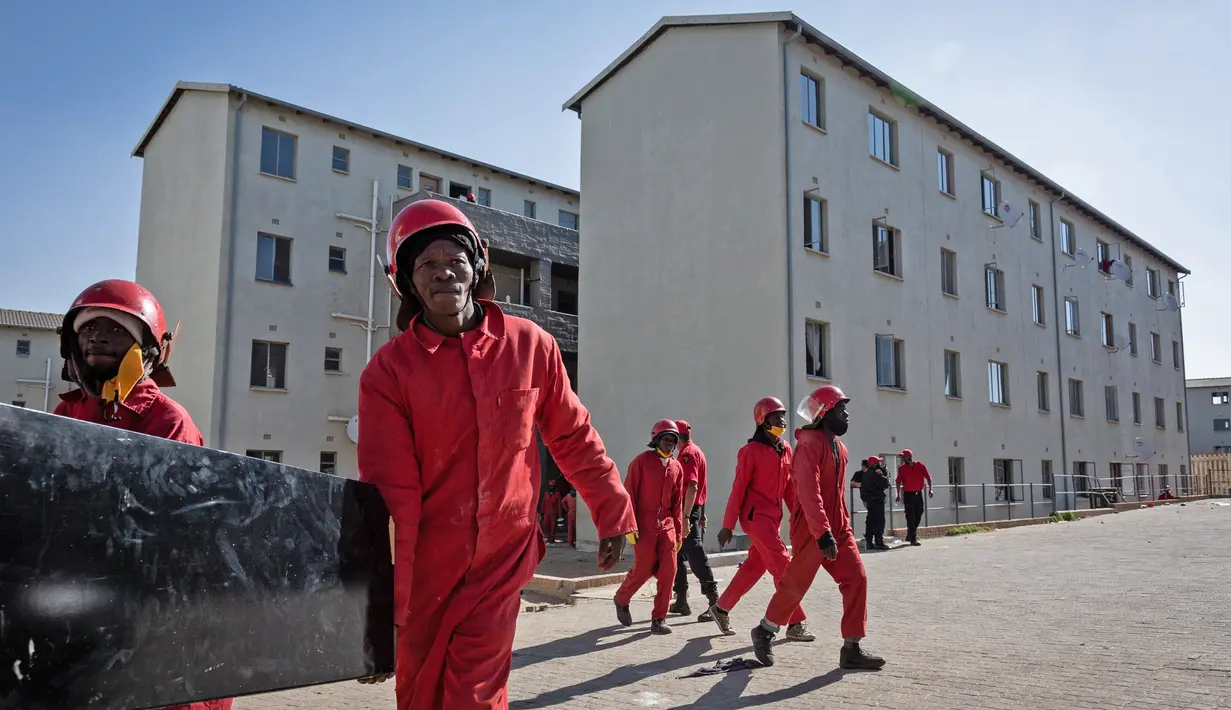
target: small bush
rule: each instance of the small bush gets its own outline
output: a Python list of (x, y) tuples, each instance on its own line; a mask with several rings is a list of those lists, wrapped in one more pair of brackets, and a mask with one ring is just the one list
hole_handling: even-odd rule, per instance
[(1056, 522), (1077, 521), (1079, 519), (1075, 512), (1071, 511), (1065, 511), (1063, 512), (1053, 512), (1049, 517), (1049, 522)]
[(992, 529), (983, 525), (965, 524), (956, 526), (949, 528), (946, 532), (946, 536), (957, 536), (982, 532), (987, 532)]

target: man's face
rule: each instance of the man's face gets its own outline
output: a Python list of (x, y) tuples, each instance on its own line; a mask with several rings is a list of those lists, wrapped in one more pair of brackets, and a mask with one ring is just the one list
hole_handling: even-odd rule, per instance
[(667, 454), (672, 454), (678, 445), (678, 437), (674, 434), (665, 434), (660, 437), (658, 445), (659, 450)]
[(772, 412), (766, 416), (765, 421), (770, 428), (779, 427), (785, 428), (786, 424), (786, 413), (780, 411), (778, 412)]
[(82, 325), (77, 332), (77, 341), (87, 366), (98, 374), (110, 377), (117, 371), (121, 361), (136, 342), (131, 334), (117, 323), (109, 318), (100, 317), (91, 320)]
[(903, 456), (903, 463), (908, 465), (912, 463), (913, 463), (913, 455), (905, 455), (907, 456)]
[(686, 445), (690, 442), (691, 438), (690, 434), (685, 434), (681, 433), (679, 437), (679, 445), (682, 447)]
[(474, 281), (474, 270), (466, 250), (457, 242), (451, 239), (440, 239), (433, 242), (415, 259), (412, 282), (426, 309), (433, 314), (445, 316), (459, 314), (465, 307), (468, 301), (470, 289)]

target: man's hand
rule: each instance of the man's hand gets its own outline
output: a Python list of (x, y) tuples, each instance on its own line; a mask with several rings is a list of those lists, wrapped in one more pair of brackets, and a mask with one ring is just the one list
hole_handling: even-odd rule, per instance
[(718, 531), (717, 540), (721, 550), (723, 548), (731, 542), (733, 537), (733, 532), (731, 529), (723, 528)]
[(375, 684), (382, 683), (392, 678), (394, 674), (390, 673), (386, 674), (376, 675), (357, 679), (357, 682), (361, 684)]
[(933, 497), (933, 491), (930, 487), (928, 490), (928, 497), (931, 498)]
[(822, 554), (823, 558), (831, 561), (836, 559), (838, 554), (837, 543), (831, 531), (826, 531), (817, 542)]
[(901, 497), (900, 493), (896, 493), (898, 494), (895, 494), (895, 502), (899, 502), (901, 501)]
[(685, 518), (683, 522), (683, 528), (681, 540), (681, 545), (683, 540), (688, 538), (691, 532), (691, 522), (689, 519)]
[(703, 533), (707, 530), (707, 519), (704, 514), (700, 518), (700, 528)]
[(675, 553), (678, 554), (682, 548), (683, 544), (683, 540), (682, 539), (676, 543), (675, 548)]
[(618, 535), (600, 540), (598, 551), (598, 564), (599, 568), (605, 571), (610, 570), (621, 558), (626, 542), (624, 535)]

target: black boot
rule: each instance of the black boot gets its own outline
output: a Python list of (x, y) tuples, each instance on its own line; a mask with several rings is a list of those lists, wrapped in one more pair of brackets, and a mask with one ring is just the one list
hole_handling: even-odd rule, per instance
[(889, 550), (890, 548), (884, 541), (882, 537), (877, 537), (875, 543), (875, 548), (879, 550)]
[(691, 610), (687, 598), (687, 594), (676, 592), (675, 600), (669, 608), (668, 613), (686, 616), (691, 615)]
[(629, 606), (625, 605), (619, 605), (617, 602), (616, 607), (617, 619), (621, 625), (626, 627), (631, 626), (633, 620), (632, 619)]
[(864, 651), (858, 643), (843, 645), (840, 655), (840, 668), (851, 670), (879, 670), (886, 664), (884, 659)]
[(752, 642), (755, 656), (759, 662), (768, 667), (774, 665), (774, 656), (772, 644), (775, 634), (765, 629), (763, 625), (759, 624), (751, 630)]
[(735, 634), (731, 627), (729, 617), (729, 613), (721, 609), (716, 605), (712, 605), (709, 611), (712, 619), (716, 624), (723, 635), (730, 636)]
[(712, 609), (716, 606), (718, 599), (718, 595), (713, 592), (707, 592), (706, 596), (708, 601), (708, 607), (698, 617), (698, 622), (709, 622), (714, 620)]
[(864, 550), (868, 551), (876, 549), (873, 538), (865, 538), (864, 543)]
[(672, 629), (666, 625), (665, 619), (658, 620), (653, 620), (650, 629), (652, 634), (663, 635), (667, 635), (673, 633)]

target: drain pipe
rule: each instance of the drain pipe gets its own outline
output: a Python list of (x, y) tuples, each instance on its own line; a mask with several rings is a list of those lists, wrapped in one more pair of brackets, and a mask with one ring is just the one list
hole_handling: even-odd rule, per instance
[(219, 399), (218, 428), (218, 439), (213, 447), (225, 451), (227, 411), (229, 396), (229, 390), (233, 310), (237, 244), (238, 182), (240, 175), (242, 124), (242, 112), (248, 97), (245, 92), (240, 92), (240, 101), (235, 114), (232, 181), (230, 189), (230, 227), (226, 292), (225, 319), (223, 331), (221, 394)]
[[(1184, 339), (1182, 308), (1176, 311), (1179, 319), (1179, 339), (1183, 350), (1179, 361), (1182, 379), (1182, 398), (1185, 422), (1185, 454), (1184, 459), (1187, 472), (1189, 495), (1193, 495), (1192, 484), (1195, 474), (1191, 458), (1191, 429), (1192, 423), (1189, 416), (1188, 393), (1186, 383), (1186, 346)], [(1177, 276), (1176, 295), (1178, 299), (1183, 280), (1188, 274)], [(1210, 493), (1207, 486), (1206, 494)]]
[[(1056, 199), (1050, 199), (1049, 204), (1049, 223), (1053, 285), (1053, 296), (1055, 320), (1057, 367), (1058, 402), (1061, 440), (1061, 469), (1063, 477), (1069, 480), (1071, 489), (1075, 492), (1072, 478), (1068, 478), (1067, 431), (1064, 392), (1065, 392), (1062, 359), (1061, 330), (1065, 322), (1062, 317), (1060, 305), (1062, 299), (1058, 284), (1058, 269), (1056, 251), (1055, 217), (1054, 206)], [(1058, 494), (1053, 473), (1053, 497)], [(1067, 193), (1062, 190), (1059, 200), (1064, 200)], [(1076, 507), (1075, 497), (1072, 507)], [(1068, 493), (1066, 490), (1066, 501)]]
[(785, 204), (786, 266), (787, 337), (788, 351), (787, 358), (788, 392), (787, 410), (789, 419), (788, 433), (792, 436), (797, 426), (794, 355), (795, 341), (795, 322), (793, 290), (795, 258), (795, 244), (792, 238), (794, 196), (792, 192), (792, 162), (791, 139), (792, 125), (790, 109), (791, 78), (789, 54), (790, 45), (802, 35), (802, 25), (795, 23), (795, 33), (783, 43), (782, 50), (783, 76), (783, 111), (785, 151), (784, 169), (785, 173)]

